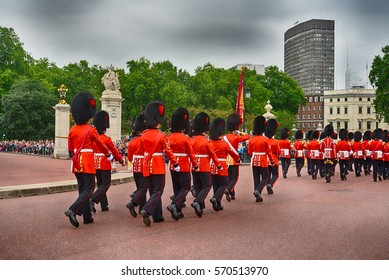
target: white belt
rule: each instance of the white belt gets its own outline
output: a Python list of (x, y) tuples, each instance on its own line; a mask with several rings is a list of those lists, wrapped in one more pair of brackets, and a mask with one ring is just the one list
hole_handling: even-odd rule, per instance
[[(81, 153), (86, 152), (94, 152), (93, 149), (81, 149), (80, 151)], [(74, 149), (74, 152), (77, 152), (77, 149)]]
[(323, 150), (327, 151), (331, 151), (332, 149), (330, 148), (326, 148)]
[(186, 153), (173, 153), (174, 156), (179, 157), (185, 157), (189, 155)]
[(266, 155), (266, 153), (264, 152), (254, 152), (252, 153), (254, 157), (254, 155)]
[(93, 155), (98, 156), (105, 156), (105, 154), (103, 153), (96, 153)]
[(195, 157), (202, 158), (206, 158), (210, 156), (207, 154), (195, 154)]
[(144, 155), (133, 155), (133, 159), (139, 159), (144, 158)]
[(218, 161), (221, 162), (225, 162), (226, 160), (226, 158), (218, 158)]
[[(153, 153), (152, 156), (163, 156), (163, 153)], [(149, 153), (145, 152), (145, 156), (149, 155), (147, 154)]]

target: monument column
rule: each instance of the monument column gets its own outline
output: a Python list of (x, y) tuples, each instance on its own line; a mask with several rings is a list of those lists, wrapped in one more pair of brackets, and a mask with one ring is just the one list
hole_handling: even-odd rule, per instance
[(65, 102), (66, 93), (68, 89), (62, 84), (60, 88), (57, 88), (61, 98), (58, 104), (52, 107), (55, 111), (55, 140), (54, 155), (53, 155), (55, 159), (65, 159), (69, 158), (68, 147), (68, 139), (70, 120), (69, 111), (70, 113), (70, 106)]
[(101, 99), (102, 103), (102, 110), (107, 111), (110, 117), (110, 127), (105, 134), (111, 138), (113, 142), (121, 139), (121, 131), (122, 99), (118, 77), (118, 74), (114, 70), (113, 66), (111, 65), (108, 73), (105, 74), (101, 80), (105, 87), (105, 90), (103, 91)]

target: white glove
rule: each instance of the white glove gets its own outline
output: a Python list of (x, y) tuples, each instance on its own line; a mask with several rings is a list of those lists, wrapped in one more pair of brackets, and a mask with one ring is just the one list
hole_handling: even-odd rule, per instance
[(110, 162), (111, 161), (115, 158), (114, 157), (111, 153), (108, 158), (107, 156), (107, 158)]
[(180, 167), (178, 164), (175, 168), (174, 166), (174, 171), (179, 172), (180, 171)]

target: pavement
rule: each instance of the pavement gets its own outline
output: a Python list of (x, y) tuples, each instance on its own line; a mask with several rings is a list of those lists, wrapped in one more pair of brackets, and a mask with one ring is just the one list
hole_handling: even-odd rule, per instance
[[(212, 195), (212, 189), (207, 198), (203, 216), (198, 218), (190, 206), (183, 209), (185, 217), (175, 222), (165, 208), (170, 202), (169, 196), (172, 192), (170, 173), (166, 177), (166, 187), (162, 198), (165, 223), (152, 223), (149, 228), (144, 225), (140, 216), (133, 218), (125, 206), (136, 184), (131, 180), (112, 186), (108, 192), (110, 211), (101, 213), (98, 205), (93, 224), (84, 225), (80, 216), (80, 228), (73, 228), (64, 213), (77, 197), (77, 191), (60, 191), (73, 176), (69, 171), (70, 161), (30, 156), (0, 153), (0, 189), (7, 193), (8, 199), (0, 199), (0, 260), (389, 260), (389, 181), (374, 182), (371, 176), (356, 177), (351, 173), (346, 181), (341, 181), (338, 172), (329, 184), (322, 179), (313, 180), (306, 173), (305, 167), (302, 177), (297, 177), (292, 167), (286, 179), (280, 178), (275, 185), (273, 195), (263, 194), (264, 203), (254, 202), (252, 173), (249, 166), (242, 166), (239, 181), (236, 187), (237, 199), (230, 202), (223, 200), (224, 211), (215, 212), (209, 201)], [(39, 185), (48, 191), (29, 196), (27, 189), (37, 189)], [(192, 194), (187, 195), (187, 206), (193, 201)], [(54, 183), (59, 185), (58, 189), (50, 191)], [(125, 173), (125, 168), (117, 173)], [(11, 196), (12, 191), (18, 195)]]

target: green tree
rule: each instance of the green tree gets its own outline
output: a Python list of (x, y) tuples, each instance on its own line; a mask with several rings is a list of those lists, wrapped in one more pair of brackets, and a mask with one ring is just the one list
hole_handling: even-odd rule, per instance
[(369, 76), (370, 82), (376, 90), (376, 97), (373, 103), (375, 108), (376, 114), (378, 119), (383, 119), (385, 123), (389, 123), (389, 45), (382, 48), (383, 58), (378, 55), (374, 58)]
[(22, 139), (29, 140), (50, 139), (54, 139), (55, 119), (55, 110), (51, 107), (56, 104), (57, 100), (41, 83), (35, 80), (26, 80), (17, 83), (12, 86), (10, 93), (2, 97), (2, 101), (5, 113), (2, 116), (2, 129), (6, 134), (8, 139)]

